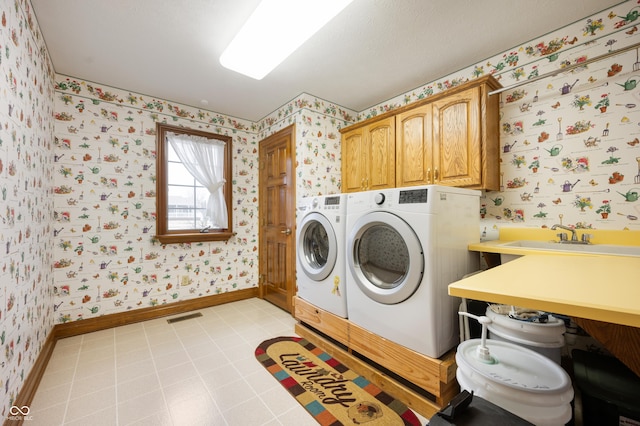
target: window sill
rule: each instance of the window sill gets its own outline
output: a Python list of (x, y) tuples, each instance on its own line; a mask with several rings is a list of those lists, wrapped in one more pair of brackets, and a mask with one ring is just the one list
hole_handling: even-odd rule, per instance
[(236, 233), (227, 231), (220, 231), (222, 232), (196, 233), (189, 232), (183, 233), (173, 233), (158, 235), (156, 235), (156, 239), (163, 244), (192, 243), (196, 243), (214, 241), (228, 241)]

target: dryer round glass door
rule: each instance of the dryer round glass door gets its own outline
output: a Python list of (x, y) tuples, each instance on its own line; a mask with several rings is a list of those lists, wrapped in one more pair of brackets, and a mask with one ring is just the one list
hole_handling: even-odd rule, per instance
[(387, 304), (394, 304), (399, 303), (407, 299), (414, 293), (421, 283), (424, 271), (424, 258), (422, 246), (415, 232), (404, 220), (394, 214), (385, 212), (371, 212), (358, 219), (353, 227), (348, 240), (348, 260), (350, 271), (361, 291), (370, 298), (380, 303)]
[(305, 274), (313, 280), (320, 281), (326, 278), (330, 274), (334, 267), (336, 262), (338, 247), (335, 232), (329, 220), (321, 214), (313, 212), (304, 217), (300, 224), (297, 253), (299, 262)]

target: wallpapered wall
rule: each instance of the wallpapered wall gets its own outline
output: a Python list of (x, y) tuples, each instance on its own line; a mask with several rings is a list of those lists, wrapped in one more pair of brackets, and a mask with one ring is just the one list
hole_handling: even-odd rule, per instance
[[(257, 143), (265, 137), (289, 125), (296, 124), (297, 197), (340, 192), (340, 127), (412, 102), (481, 75), (492, 73), (506, 86), (637, 42), (638, 9), (636, 2), (629, 1), (445, 77), (358, 114), (304, 93), (257, 123), (253, 123), (54, 73), (47, 52), (28, 0), (3, 1), (0, 33), (0, 91), (3, 101), (0, 110), (0, 188), (2, 192), (0, 239), (5, 254), (0, 262), (0, 312), (2, 415), (6, 414), (54, 322), (59, 323), (249, 287), (257, 286)], [(501, 226), (548, 226), (557, 222), (583, 228), (638, 229), (640, 184), (637, 180), (640, 152), (638, 107), (640, 95), (637, 50), (501, 93), (501, 180), (503, 189), (483, 195), (482, 230), (486, 238), (495, 238)], [(203, 129), (234, 136), (234, 221), (238, 236), (227, 243), (161, 246), (153, 242), (155, 210), (155, 121)], [(598, 104), (608, 101), (606, 111)], [(600, 214), (610, 209), (607, 219)]]
[[(55, 94), (54, 193), (55, 217), (54, 236), (55, 322), (64, 322), (224, 292), (256, 286), (257, 236), (255, 203), (257, 199), (257, 139), (251, 123), (92, 83), (56, 74)], [(155, 241), (156, 121), (233, 136), (233, 226), (238, 235), (227, 242), (192, 244), (161, 245)]]
[(54, 278), (51, 267), (53, 246), (52, 234), (53, 201), (51, 183), (53, 179), (53, 76), (52, 65), (28, 1), (3, 1), (0, 13), (0, 137), (0, 316), (0, 404), (0, 421), (4, 421), (12, 402), (33, 365), (47, 336), (54, 324), (52, 291)]
[[(622, 229), (640, 229), (640, 113), (640, 63), (636, 49), (603, 60), (508, 90), (501, 94), (501, 187), (499, 191), (485, 193), (481, 200), (481, 234), (483, 239), (497, 239), (500, 226), (547, 227), (559, 223), (577, 228)], [(359, 114), (358, 119), (368, 118), (409, 103), (483, 75), (492, 74), (506, 87), (595, 58), (608, 52), (640, 42), (638, 30), (640, 6), (634, 1), (628, 1), (592, 17), (583, 19), (563, 28), (459, 71), (381, 104)]]
[[(322, 150), (310, 147), (330, 141), (334, 150), (339, 143), (339, 134), (330, 129), (338, 123), (338, 118), (313, 113), (310, 107), (338, 112), (338, 108), (303, 95), (281, 110), (261, 128), (254, 123), (56, 74), (54, 179), (55, 219), (54, 229), (55, 321), (60, 323), (257, 286), (258, 280), (258, 140), (291, 124), (299, 124), (298, 151), (308, 177), (301, 180), (301, 192), (337, 191), (340, 169), (335, 155), (322, 154), (330, 165), (322, 165), (321, 177), (318, 163), (310, 159)], [(155, 214), (156, 143), (155, 126), (157, 121), (233, 136), (233, 223), (237, 235), (227, 242), (161, 245), (154, 238)]]

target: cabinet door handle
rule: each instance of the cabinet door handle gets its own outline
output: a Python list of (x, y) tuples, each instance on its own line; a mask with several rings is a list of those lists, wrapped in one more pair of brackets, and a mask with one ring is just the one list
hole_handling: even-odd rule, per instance
[(362, 178), (361, 183), (361, 190), (364, 190), (365, 188), (365, 180), (366, 179)]
[(434, 174), (434, 183), (438, 181), (439, 177), (438, 168), (436, 168)]
[(428, 168), (427, 171), (427, 183), (431, 183), (432, 182), (431, 169), (432, 168)]

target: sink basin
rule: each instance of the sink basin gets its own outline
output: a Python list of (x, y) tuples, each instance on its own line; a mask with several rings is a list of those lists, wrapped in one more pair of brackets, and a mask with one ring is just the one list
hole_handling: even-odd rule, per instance
[(629, 246), (605, 244), (582, 244), (560, 243), (552, 241), (518, 240), (516, 241), (506, 242), (501, 246), (508, 247), (546, 251), (557, 251), (573, 253), (579, 253), (599, 255), (615, 255), (640, 257), (640, 246)]

